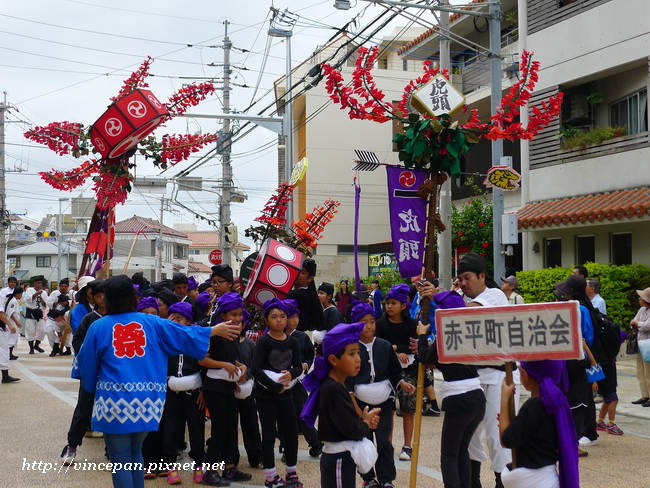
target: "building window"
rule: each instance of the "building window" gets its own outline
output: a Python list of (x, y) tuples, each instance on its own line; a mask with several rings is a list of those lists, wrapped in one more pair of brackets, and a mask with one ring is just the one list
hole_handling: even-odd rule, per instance
[(402, 62), (402, 67), (403, 71), (408, 71), (408, 61), (407, 59), (403, 59)]
[(576, 236), (576, 250), (575, 265), (582, 265), (587, 262), (595, 262), (595, 236)]
[(186, 259), (187, 257), (187, 247), (183, 245), (179, 245), (178, 244), (174, 245), (174, 259)]
[[(354, 245), (337, 245), (337, 255), (349, 255), (354, 254)], [(358, 250), (359, 254), (368, 254), (368, 245), (359, 245)]]
[(551, 267), (562, 266), (562, 243), (561, 238), (545, 238), (544, 241), (544, 267)]
[(7, 259), (9, 259), (9, 264), (14, 267), (14, 269), (20, 268), (21, 264), (21, 260), (20, 256), (11, 256)]
[(611, 264), (617, 265), (632, 264), (632, 237), (631, 233), (616, 233), (610, 235), (610, 258)]
[(37, 256), (36, 259), (36, 267), (51, 267), (51, 256)]
[(378, 61), (378, 69), (388, 70), (388, 59), (386, 58), (380, 58)]
[(615, 102), (610, 104), (609, 108), (610, 112), (610, 125), (616, 127), (626, 127), (628, 135), (648, 131), (648, 117), (647, 90), (643, 89)]
[(201, 254), (201, 250), (199, 249), (189, 249), (188, 251), (189, 255), (199, 255)]

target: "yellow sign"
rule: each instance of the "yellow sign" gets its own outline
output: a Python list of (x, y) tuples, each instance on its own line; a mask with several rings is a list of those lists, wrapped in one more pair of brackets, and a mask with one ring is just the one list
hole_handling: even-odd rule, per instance
[(507, 191), (513, 191), (519, 188), (521, 177), (521, 175), (509, 166), (493, 166), (488, 172), (483, 184), (488, 188), (495, 187)]
[(294, 186), (300, 182), (304, 176), (306, 172), (308, 165), (308, 159), (309, 158), (305, 157), (299, 161), (294, 167), (291, 176), (290, 183)]

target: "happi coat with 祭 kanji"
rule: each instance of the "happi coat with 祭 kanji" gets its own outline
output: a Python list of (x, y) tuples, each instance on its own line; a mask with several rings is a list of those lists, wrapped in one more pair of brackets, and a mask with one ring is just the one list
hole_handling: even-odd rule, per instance
[(94, 322), (89, 329), (85, 340), (73, 364), (72, 377), (81, 378), (83, 388), (89, 392), (96, 392), (92, 416), (92, 430), (106, 433), (121, 434), (158, 430), (164, 407), (167, 384), (167, 372), (168, 356), (184, 354), (203, 360), (207, 354), (211, 328), (188, 327), (148, 314), (133, 312), (121, 314), (108, 315)]

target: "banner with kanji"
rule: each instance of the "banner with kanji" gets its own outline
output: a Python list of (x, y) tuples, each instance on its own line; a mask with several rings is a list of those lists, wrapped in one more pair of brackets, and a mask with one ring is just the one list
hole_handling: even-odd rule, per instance
[(427, 172), (420, 170), (387, 166), (388, 186), (388, 198), (392, 243), (400, 275), (405, 278), (416, 276), (422, 272), (426, 223), (426, 211), (427, 201), (417, 195), (417, 190), (427, 178)]
[(577, 301), (514, 305), (493, 307), (472, 307), (440, 310), (436, 310), (436, 330), (438, 354), (440, 363), (472, 363), (483, 364), (495, 362), (501, 363), (511, 361), (553, 359), (582, 359), (583, 352), (579, 305)]

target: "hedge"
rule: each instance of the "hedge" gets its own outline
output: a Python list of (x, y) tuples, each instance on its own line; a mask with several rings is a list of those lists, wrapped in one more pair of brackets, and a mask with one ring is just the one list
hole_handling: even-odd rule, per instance
[[(601, 295), (606, 302), (608, 314), (625, 329), (629, 331), (629, 323), (639, 309), (638, 296), (636, 292), (650, 286), (650, 268), (644, 265), (616, 265), (593, 263), (586, 263), (585, 266), (589, 273), (589, 278), (597, 278), (601, 284)], [(555, 301), (552, 293), (555, 283), (565, 280), (571, 273), (573, 268), (556, 267), (530, 271), (518, 272), (519, 291), (527, 303), (541, 303)]]

